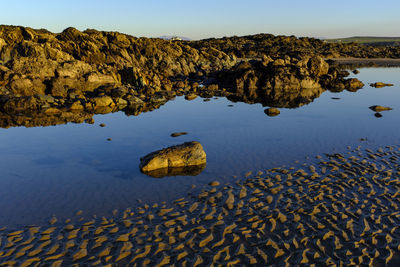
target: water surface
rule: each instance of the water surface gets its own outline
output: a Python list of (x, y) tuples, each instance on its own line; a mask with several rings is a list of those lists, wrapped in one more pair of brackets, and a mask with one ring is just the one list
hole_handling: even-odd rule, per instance
[[(199, 188), (211, 181), (232, 182), (250, 170), (255, 172), (273, 167), (291, 164), (319, 154), (345, 151), (348, 146), (375, 147), (399, 143), (400, 87), (400, 68), (363, 68), (357, 77), (367, 85), (359, 91), (334, 93), (327, 91), (308, 105), (293, 109), (280, 109), (281, 113), (278, 117), (267, 117), (264, 112), (265, 107), (260, 104), (233, 103), (223, 97), (206, 102), (199, 98), (189, 102), (180, 97), (167, 103), (159, 109), (136, 116), (127, 116), (122, 112), (94, 116), (95, 124), (70, 124), (56, 126), (31, 128), (19, 127), (0, 129), (0, 225), (20, 225), (41, 223), (53, 214), (62, 219), (70, 217), (78, 210), (83, 210), (84, 216), (99, 215), (110, 215), (114, 209), (121, 210), (136, 205), (139, 200), (149, 202), (167, 201), (184, 196), (195, 185)], [(158, 179), (147, 176), (139, 172), (140, 157), (161, 148), (193, 140), (201, 142), (207, 154), (207, 168), (198, 176), (177, 176)], [(376, 118), (368, 107), (374, 105), (390, 106), (394, 110), (382, 112), (383, 118)], [(372, 88), (367, 84), (379, 81), (394, 83), (394, 87)], [(185, 130), (189, 135), (172, 138), (170, 133)], [(99, 127), (99, 123), (105, 123), (107, 127)]]

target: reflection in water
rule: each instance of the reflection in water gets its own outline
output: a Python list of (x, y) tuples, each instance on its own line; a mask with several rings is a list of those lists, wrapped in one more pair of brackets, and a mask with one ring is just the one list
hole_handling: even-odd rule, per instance
[(206, 167), (206, 163), (201, 165), (191, 166), (182, 167), (168, 168), (164, 168), (153, 170), (154, 171), (145, 172), (143, 173), (154, 178), (162, 178), (168, 176), (196, 176), (200, 174)]
[(65, 124), (70, 122), (75, 123), (93, 123), (93, 115), (95, 114), (85, 112), (77, 111), (60, 111), (56, 113), (46, 113), (38, 111), (19, 111), (14, 113), (0, 112), (0, 128), (7, 128), (21, 126), (29, 127), (46, 126), (51, 126)]
[[(127, 106), (121, 109), (106, 107), (94, 110), (95, 112), (71, 110), (67, 108), (63, 109), (54, 109), (31, 111), (33, 110), (19, 110), (11, 111), (11, 110), (0, 112), (0, 127), (5, 128), (21, 126), (29, 127), (46, 126), (65, 124), (70, 122), (75, 123), (93, 123), (93, 116), (97, 114), (106, 114), (121, 111), (128, 116), (132, 115), (137, 116), (146, 112), (150, 112), (159, 108), (173, 98), (162, 98), (164, 101), (156, 101), (152, 99), (139, 105)], [(297, 108), (309, 104), (322, 95), (327, 90), (320, 87), (304, 88), (300, 90), (295, 88), (291, 88), (267, 90), (259, 90), (249, 95), (245, 93), (239, 94), (237, 93), (228, 95), (226, 98), (233, 102), (242, 102), (252, 104), (259, 103), (265, 106), (281, 108)], [(210, 98), (214, 96), (219, 96), (218, 94), (212, 95), (212, 92), (199, 92), (199, 96), (206, 98)], [(336, 90), (328, 89), (332, 92), (341, 92), (343, 89)]]
[[(324, 91), (310, 104), (297, 109), (280, 108), (281, 114), (274, 118), (267, 117), (261, 104), (249, 105), (238, 103), (231, 107), (227, 107), (231, 102), (225, 98), (212, 99), (206, 102), (199, 98), (188, 102), (181, 96), (152, 112), (144, 113), (147, 109), (142, 106), (141, 115), (136, 117), (128, 116), (121, 112), (99, 115), (82, 112), (65, 112), (58, 114), (0, 114), (1, 125), (15, 126), (19, 125), (32, 126), (48, 121), (54, 124), (58, 120), (64, 124), (68, 122), (67, 116), (76, 116), (78, 123), (84, 118), (93, 119), (95, 124), (69, 124), (52, 127), (45, 127), (0, 129), (0, 168), (2, 172), (0, 179), (0, 226), (11, 226), (17, 224), (39, 224), (54, 214), (61, 220), (71, 218), (78, 207), (84, 211), (85, 216), (109, 216), (114, 209), (122, 210), (139, 204), (138, 200), (152, 202), (171, 201), (198, 189), (212, 181), (233, 183), (236, 179), (243, 179), (245, 173), (251, 170), (255, 173), (274, 167), (292, 164), (294, 160), (302, 161), (305, 156), (311, 157), (325, 153), (342, 153), (347, 146), (378, 146), (400, 143), (398, 121), (400, 114), (399, 69), (361, 69), (358, 77), (367, 85), (356, 93), (345, 91), (338, 93)], [(161, 147), (166, 147), (192, 140), (199, 140), (207, 152), (207, 167), (196, 176), (185, 176), (184, 172), (177, 174), (172, 170), (164, 173), (178, 176), (162, 179), (153, 179), (140, 172), (138, 164), (142, 156)], [(368, 107), (378, 105), (392, 107), (392, 111), (382, 112), (383, 117), (378, 119)], [(377, 81), (394, 83), (393, 87), (381, 89), (371, 88), (368, 83)], [(314, 100), (293, 92), (293, 106), (302, 99), (308, 101)], [(185, 131), (189, 134), (173, 138), (170, 133)], [(48, 158), (60, 159), (59, 164)], [(141, 110), (130, 108), (133, 114)], [(107, 142), (105, 138), (112, 138), (113, 142)], [(280, 101), (289, 107), (287, 100)], [(107, 127), (98, 127), (103, 122)]]
[(325, 89), (318, 87), (320, 88), (304, 88), (300, 90), (276, 90), (262, 91), (262, 94), (242, 95), (234, 95), (226, 97), (230, 100), (234, 102), (242, 102), (251, 104), (258, 103), (262, 104), (264, 106), (276, 107), (281, 108), (297, 108), (310, 103), (315, 99), (321, 96), (322, 93), (326, 91)]

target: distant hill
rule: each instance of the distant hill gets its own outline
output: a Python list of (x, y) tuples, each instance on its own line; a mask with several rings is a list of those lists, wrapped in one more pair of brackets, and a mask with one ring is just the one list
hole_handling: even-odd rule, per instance
[(174, 39), (179, 40), (190, 41), (191, 39), (187, 37), (179, 36), (160, 36), (159, 38), (166, 40), (170, 40)]
[(384, 37), (364, 36), (356, 36), (352, 37), (343, 38), (331, 39), (325, 39), (326, 42), (333, 43), (350, 43), (352, 42), (361, 44), (382, 45), (400, 45), (400, 37)]

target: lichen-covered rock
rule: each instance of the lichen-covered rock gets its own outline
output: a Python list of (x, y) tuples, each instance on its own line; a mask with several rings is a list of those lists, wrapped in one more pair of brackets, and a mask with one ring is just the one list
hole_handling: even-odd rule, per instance
[(199, 142), (194, 141), (190, 142), (186, 142), (182, 144), (170, 147), (153, 152), (147, 155), (141, 159), (140, 168), (142, 172), (148, 172), (153, 171), (159, 169), (181, 167), (186, 167), (191, 166), (202, 165), (206, 164), (206, 154), (202, 146)]

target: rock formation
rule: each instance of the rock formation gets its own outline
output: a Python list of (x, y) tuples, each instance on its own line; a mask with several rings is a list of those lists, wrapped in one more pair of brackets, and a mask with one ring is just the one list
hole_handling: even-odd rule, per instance
[(355, 79), (345, 79), (348, 73), (326, 63), (322, 58), (339, 56), (380, 57), (400, 57), (399, 48), (372, 47), (353, 44), (329, 44), (313, 38), (301, 38), (263, 34), (250, 36), (192, 41), (165, 40), (156, 38), (139, 38), (115, 32), (102, 32), (90, 29), (82, 32), (70, 27), (57, 34), (42, 29), (38, 30), (15, 26), (0, 26), (0, 113), (11, 116), (21, 113), (41, 112), (45, 114), (51, 114), (59, 112), (107, 113), (122, 110), (129, 114), (135, 114), (156, 108), (177, 95), (186, 95), (189, 100), (198, 95), (205, 97), (224, 96), (236, 101), (255, 102), (270, 106), (283, 107), (297, 107), (308, 103), (327, 89), (337, 91), (346, 89), (355, 90), (362, 87), (362, 83)]
[[(141, 171), (145, 173), (154, 171), (162, 169), (166, 170), (170, 169), (172, 170), (165, 173), (178, 173), (182, 171), (181, 169), (177, 172), (172, 171), (173, 168), (185, 168), (192, 166), (201, 166), (206, 164), (206, 154), (203, 149), (202, 145), (198, 142), (192, 141), (194, 142), (186, 142), (182, 144), (170, 147), (153, 152), (147, 155), (141, 159), (140, 167)], [(163, 173), (166, 171), (162, 171)]]

